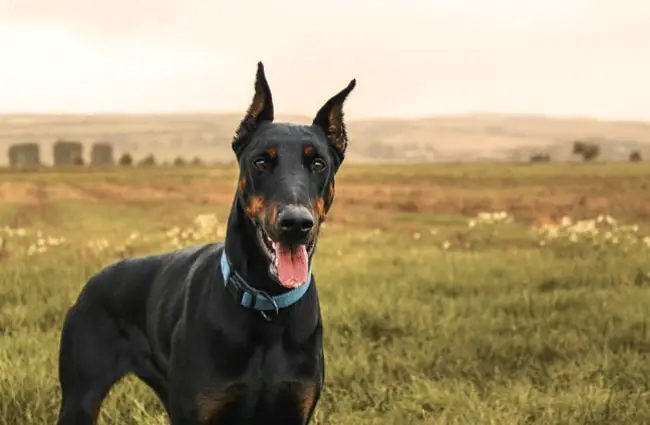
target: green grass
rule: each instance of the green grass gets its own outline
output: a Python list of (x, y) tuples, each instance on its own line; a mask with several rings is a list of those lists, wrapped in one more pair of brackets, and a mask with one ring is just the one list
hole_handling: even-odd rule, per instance
[[(454, 212), (404, 211), (365, 209), (361, 222), (344, 221), (347, 204), (335, 204), (331, 223), (323, 230), (315, 265), (325, 323), (326, 385), (316, 419), (317, 424), (347, 425), (372, 424), (650, 424), (650, 308), (650, 248), (640, 241), (649, 223), (644, 221), (635, 242), (595, 244), (582, 234), (574, 244), (563, 236), (540, 247), (541, 237), (530, 231), (530, 220), (516, 215), (513, 223), (467, 225), (468, 217)], [(214, 211), (223, 223), (229, 205), (190, 199), (105, 200), (96, 198), (0, 204), (0, 220), (27, 229), (25, 237), (0, 233), (7, 243), (0, 265), (0, 425), (53, 425), (60, 402), (57, 375), (59, 333), (63, 316), (87, 278), (119, 257), (171, 249), (176, 244), (165, 232), (172, 227), (191, 228), (195, 215)], [(155, 180), (182, 190), (188, 179), (216, 179), (215, 185), (234, 188), (234, 174), (204, 170), (148, 170), (89, 173), (39, 173), (10, 176), (13, 183), (29, 181), (48, 185), (110, 181), (137, 186)], [(152, 392), (130, 377), (115, 387), (104, 403), (100, 423), (134, 425), (167, 424), (167, 420)], [(434, 173), (450, 182), (450, 191), (463, 176), (462, 167), (433, 171), (426, 167), (376, 167), (384, 182), (376, 181), (370, 167), (351, 167), (339, 182), (339, 192), (347, 182), (359, 181), (370, 187), (388, 187), (411, 173), (423, 179)], [(486, 175), (485, 185), (503, 197), (519, 178), (524, 182), (539, 167), (521, 167), (522, 175), (477, 166), (467, 167), (471, 176)], [(28, 257), (25, 250), (38, 239), (37, 230), (46, 236), (66, 236), (65, 244)], [(579, 193), (592, 182), (574, 166), (565, 183)], [(537, 171), (535, 184), (548, 187), (567, 171)], [(90, 240), (103, 238), (109, 242), (108, 250), (97, 252), (87, 246)], [(646, 180), (636, 167), (617, 173)], [(607, 165), (600, 171), (589, 165), (584, 173), (611, 173)], [(179, 242), (188, 244), (211, 240), (204, 233), (194, 242)], [(128, 238), (135, 231), (149, 238)]]

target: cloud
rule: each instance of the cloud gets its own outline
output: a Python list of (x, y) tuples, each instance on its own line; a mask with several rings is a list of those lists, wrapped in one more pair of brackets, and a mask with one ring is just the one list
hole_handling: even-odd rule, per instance
[(650, 3), (634, 0), (624, 3), (607, 0), (492, 0), (420, 0), (404, 1), (336, 0), (306, 2), (296, 0), (221, 2), (205, 0), (115, 0), (109, 3), (74, 0), (6, 0), (0, 4), (0, 48), (9, 64), (0, 68), (0, 92), (11, 94), (0, 98), (0, 110), (143, 110), (243, 110), (251, 95), (255, 63), (264, 60), (279, 111), (311, 113), (327, 98), (356, 76), (359, 84), (347, 107), (349, 116), (434, 114), (481, 110), (613, 116), (650, 116), (648, 104), (650, 64), (646, 39), (650, 39)]
[[(198, 109), (228, 108), (228, 103), (220, 105), (216, 94), (207, 103), (205, 93), (210, 90), (209, 81), (217, 77), (228, 78), (228, 60), (214, 52), (186, 46), (160, 45), (107, 39), (101, 40), (79, 38), (74, 31), (53, 27), (42, 26), (38, 28), (0, 25), (0, 51), (12, 59), (0, 66), (0, 110), (40, 111), (73, 110), (77, 111), (92, 110), (92, 105), (101, 105), (98, 110), (129, 111), (146, 110), (161, 104), (163, 110), (175, 104), (193, 105)], [(173, 81), (183, 80), (182, 87), (174, 86)], [(202, 80), (207, 83), (205, 87), (198, 86)]]

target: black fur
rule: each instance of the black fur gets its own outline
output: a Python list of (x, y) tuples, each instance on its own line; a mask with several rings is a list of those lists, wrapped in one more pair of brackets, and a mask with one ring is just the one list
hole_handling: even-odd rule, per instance
[(240, 166), (240, 179), (228, 221), (226, 241), (121, 261), (105, 268), (90, 279), (66, 316), (61, 337), (59, 375), (63, 395), (58, 425), (91, 425), (95, 422), (101, 404), (111, 387), (126, 374), (133, 373), (152, 388), (165, 406), (172, 425), (217, 424), (262, 424), (303, 425), (309, 422), (319, 398), (324, 379), (321, 315), (315, 281), (298, 302), (264, 318), (259, 311), (241, 306), (223, 283), (220, 260), (224, 245), (234, 269), (254, 288), (276, 295), (287, 291), (269, 269), (269, 258), (262, 246), (260, 233), (290, 245), (305, 244), (315, 247), (319, 228), (333, 202), (334, 176), (343, 159), (347, 142), (342, 107), (355, 82), (327, 102), (309, 126), (273, 123), (273, 103), (263, 66), (259, 62), (253, 101), (232, 143)]

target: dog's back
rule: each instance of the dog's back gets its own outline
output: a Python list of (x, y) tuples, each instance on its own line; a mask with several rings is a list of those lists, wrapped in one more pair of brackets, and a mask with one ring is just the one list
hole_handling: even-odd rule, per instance
[[(216, 277), (219, 254), (224, 243), (211, 243), (176, 250), (164, 253), (121, 260), (106, 267), (89, 279), (71, 310), (92, 311), (101, 310), (119, 323), (126, 323), (142, 332), (147, 332), (152, 343), (156, 343), (159, 338), (168, 341), (176, 323), (181, 316), (187, 289), (193, 281), (202, 281)], [(170, 344), (161, 344), (157, 349), (162, 349)]]

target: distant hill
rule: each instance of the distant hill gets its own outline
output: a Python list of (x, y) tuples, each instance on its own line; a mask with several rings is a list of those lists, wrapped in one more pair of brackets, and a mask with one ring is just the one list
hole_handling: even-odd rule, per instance
[[(603, 159), (624, 160), (632, 149), (640, 149), (646, 158), (650, 158), (650, 123), (642, 122), (604, 121), (584, 118), (564, 118), (487, 114), (475, 114), (408, 119), (348, 120), (348, 127), (351, 140), (348, 159), (355, 162), (394, 161), (431, 161), (526, 160), (534, 152), (549, 152), (554, 160), (571, 160), (571, 143), (577, 139), (594, 139), (603, 144)], [(163, 114), (157, 115), (0, 115), (0, 164), (7, 164), (6, 151), (10, 144), (21, 142), (40, 142), (42, 159), (47, 163), (51, 162), (52, 143), (57, 139), (78, 140), (87, 146), (85, 156), (89, 155), (89, 146), (95, 141), (107, 141), (114, 144), (117, 155), (129, 151), (137, 160), (152, 152), (159, 161), (170, 161), (179, 156), (189, 159), (197, 155), (206, 161), (232, 161), (230, 142), (242, 114)], [(277, 120), (309, 124), (311, 118), (304, 116), (279, 115)]]

